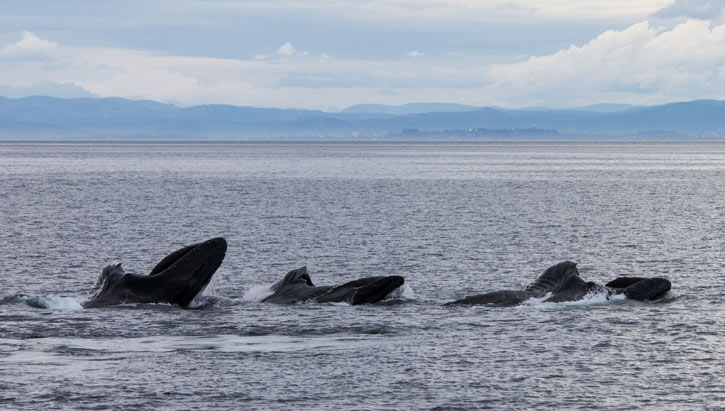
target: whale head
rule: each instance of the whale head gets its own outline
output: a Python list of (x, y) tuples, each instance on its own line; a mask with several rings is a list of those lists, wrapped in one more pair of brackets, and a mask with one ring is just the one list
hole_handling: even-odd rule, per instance
[(277, 291), (284, 287), (289, 286), (294, 284), (315, 287), (310, 277), (306, 266), (303, 267), (293, 270), (287, 273), (283, 279), (273, 285), (271, 288), (273, 291)]
[(93, 289), (98, 289), (102, 287), (109, 277), (122, 275), (126, 273), (121, 266), (121, 262), (120, 264), (110, 265), (104, 267), (98, 278), (96, 283), (93, 287)]
[(227, 243), (223, 238), (215, 238), (204, 242), (185, 247), (170, 254), (157, 264), (149, 275), (125, 274), (120, 264), (105, 267), (101, 274), (102, 290), (83, 306), (87, 308), (98, 307), (123, 303), (169, 303), (187, 307), (197, 294), (203, 291), (222, 262), (226, 253)]
[(159, 288), (165, 292), (169, 303), (176, 304), (186, 308), (196, 295), (204, 290), (223, 260), (227, 249), (227, 244), (224, 238), (214, 238), (204, 242), (185, 247), (164, 258), (148, 275), (159, 282)]
[(526, 292), (530, 292), (538, 296), (542, 296), (550, 292), (554, 294), (575, 288), (582, 287), (585, 283), (581, 278), (579, 273), (576, 267), (577, 263), (569, 261), (565, 261), (554, 265), (545, 270), (536, 280), (526, 288)]

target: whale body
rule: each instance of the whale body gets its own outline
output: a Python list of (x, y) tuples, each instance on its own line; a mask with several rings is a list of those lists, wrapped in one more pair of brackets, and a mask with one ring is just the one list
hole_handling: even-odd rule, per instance
[(628, 298), (641, 301), (661, 299), (671, 288), (671, 282), (663, 278), (621, 277), (602, 286), (593, 282), (586, 282), (582, 279), (574, 262), (564, 261), (548, 268), (531, 284), (523, 290), (505, 290), (470, 296), (445, 304), (450, 305), (462, 304), (467, 305), (488, 304), (498, 306), (511, 306), (520, 304), (531, 298), (542, 298), (551, 295), (546, 302), (562, 302), (579, 300), (589, 293), (598, 292), (606, 292), (608, 297), (612, 295), (623, 294)]
[(374, 303), (383, 299), (393, 291), (404, 284), (404, 278), (400, 276), (387, 276), (369, 277), (353, 281), (337, 286), (315, 286), (312, 282), (306, 267), (302, 267), (288, 272), (283, 279), (272, 286), (273, 294), (261, 301), (264, 302), (283, 304), (291, 304), (301, 302), (312, 301), (321, 303), (328, 302), (346, 302), (352, 305)]
[(215, 238), (203, 242), (184, 247), (168, 255), (157, 264), (148, 275), (126, 274), (120, 264), (106, 266), (103, 270), (97, 285), (101, 285), (101, 290), (90, 300), (83, 304), (84, 308), (94, 308), (126, 303), (167, 303), (187, 307), (197, 294), (203, 291), (222, 262), (226, 252), (227, 244), (224, 238)]

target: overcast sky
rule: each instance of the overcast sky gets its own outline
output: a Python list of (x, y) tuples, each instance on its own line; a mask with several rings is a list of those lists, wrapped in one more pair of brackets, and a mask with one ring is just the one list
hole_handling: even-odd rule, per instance
[(403, 104), (413, 102), (447, 102), (484, 106), (524, 107), (533, 106), (566, 107), (600, 103), (652, 104), (706, 98), (725, 99), (725, 0), (385, 0), (354, 1), (316, 0), (244, 1), (222, 0), (135, 0), (117, 1), (77, 0), (28, 0), (0, 5), (0, 95), (19, 97), (33, 93), (69, 97), (89, 95), (158, 100), (184, 106), (208, 103), (335, 110), (359, 103)]

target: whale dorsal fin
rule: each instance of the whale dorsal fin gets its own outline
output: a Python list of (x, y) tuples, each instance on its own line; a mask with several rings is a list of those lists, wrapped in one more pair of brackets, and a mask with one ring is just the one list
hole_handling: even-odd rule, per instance
[(303, 282), (310, 286), (314, 286), (308, 273), (306, 266), (301, 267), (301, 268), (288, 272), (282, 280), (276, 283), (272, 286), (272, 290), (276, 291), (282, 287), (294, 283), (299, 282)]
[(581, 278), (574, 262), (568, 261), (564, 261), (548, 268), (531, 284), (525, 290), (531, 292), (543, 295), (549, 292), (556, 292), (584, 282)]

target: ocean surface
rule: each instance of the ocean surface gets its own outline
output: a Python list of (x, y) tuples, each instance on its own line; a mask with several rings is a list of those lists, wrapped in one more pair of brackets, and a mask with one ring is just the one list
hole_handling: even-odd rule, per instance
[[(725, 143), (186, 143), (0, 143), (0, 408), (9, 409), (577, 409), (725, 409)], [(217, 236), (226, 237), (229, 247), (223, 264), (192, 310), (161, 304), (82, 309), (103, 266), (121, 262), (126, 272), (146, 273), (162, 258), (179, 247)], [(604, 283), (618, 276), (665, 276), (674, 286), (663, 301), (642, 303), (593, 295), (573, 304), (530, 301), (518, 307), (442, 306), (444, 302), (487, 291), (524, 288), (549, 266), (564, 260), (576, 261), (583, 279)], [(404, 289), (375, 305), (320, 304), (274, 305), (259, 302), (288, 270), (307, 265), (315, 285), (333, 285), (368, 276), (398, 274), (406, 278)]]

